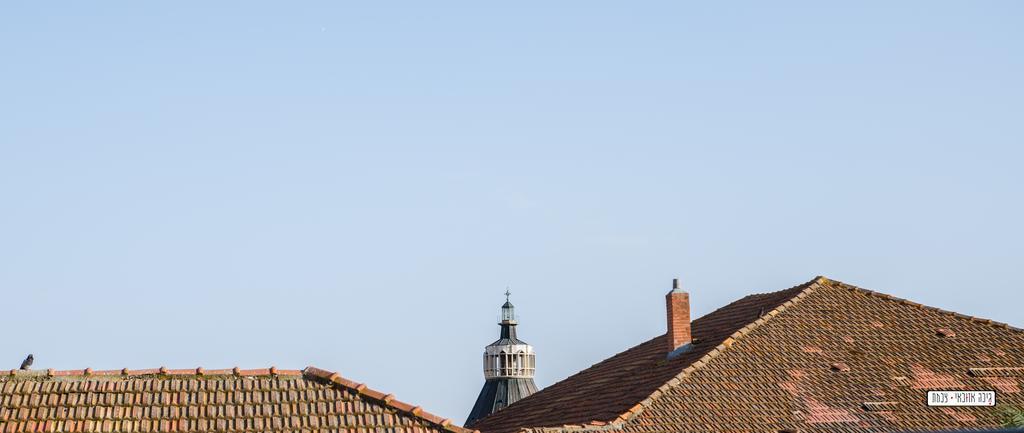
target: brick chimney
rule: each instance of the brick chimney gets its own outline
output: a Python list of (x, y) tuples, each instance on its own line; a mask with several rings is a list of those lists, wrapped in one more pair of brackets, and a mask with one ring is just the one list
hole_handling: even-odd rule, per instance
[(679, 279), (673, 279), (673, 288), (666, 296), (668, 357), (673, 357), (685, 351), (692, 340), (691, 333), (690, 313), (689, 294), (682, 290)]

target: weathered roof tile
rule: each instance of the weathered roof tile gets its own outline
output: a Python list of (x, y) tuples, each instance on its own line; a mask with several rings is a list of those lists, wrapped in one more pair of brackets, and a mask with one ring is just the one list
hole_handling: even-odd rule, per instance
[[(808, 283), (780, 292), (748, 296), (692, 322), (692, 333), (700, 342), (686, 355), (666, 362), (662, 335), (601, 362), (471, 425), (487, 433), (508, 433), (521, 430), (551, 433), (578, 429), (618, 433), (800, 431), (849, 432), (927, 430), (999, 426), (998, 413), (990, 408), (959, 408), (950, 411), (924, 405), (926, 389), (997, 389), (999, 402), (1024, 406), (1024, 331), (1000, 323), (953, 313), (820, 277)], [(594, 421), (609, 423), (603, 426), (593, 426)]]
[(162, 432), (179, 431), (198, 432), (211, 431), (282, 432), (346, 430), (356, 433), (390, 432), (395, 433), (473, 433), (417, 407), (397, 400), (393, 396), (373, 390), (330, 372), (311, 367), (303, 371), (272, 368), (251, 370), (233, 369), (214, 370), (192, 369), (161, 369), (145, 370), (106, 370), (26, 371), (6, 372), (0, 378), (0, 432), (18, 433), (34, 431), (105, 431)]

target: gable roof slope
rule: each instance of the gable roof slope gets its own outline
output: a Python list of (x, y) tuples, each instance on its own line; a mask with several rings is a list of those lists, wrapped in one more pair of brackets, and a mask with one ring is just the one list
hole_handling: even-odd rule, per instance
[[(937, 389), (996, 390), (998, 403), (1024, 406), (1024, 331), (1005, 324), (949, 312), (820, 277), (808, 283), (775, 294), (749, 296), (692, 322), (695, 337), (714, 347), (699, 346), (684, 360), (666, 361), (662, 336), (641, 344), (577, 374), (473, 425), (486, 433), (499, 433), (520, 430), (567, 431), (594, 430), (637, 433), (673, 432), (763, 432), (768, 431), (837, 432), (926, 430), (999, 427), (999, 411), (990, 407), (930, 407), (925, 404), (925, 391)], [(773, 305), (762, 317), (748, 315), (750, 305)], [(612, 367), (628, 367), (639, 379), (615, 374)], [(591, 390), (605, 400), (594, 399), (577, 390)], [(704, 329), (718, 322), (718, 332)]]
[(155, 369), (94, 371), (90, 369), (62, 371), (46, 370), (10, 370), (0, 375), (0, 432), (231, 432), (329, 432), (374, 433), (385, 431), (396, 433), (474, 433), (417, 407), (397, 400), (393, 395), (382, 393), (328, 371), (309, 366), (303, 371), (270, 369), (243, 370), (237, 368), (221, 370), (188, 369), (184, 370)]
[(690, 365), (721, 344), (724, 340), (744, 326), (796, 296), (811, 282), (788, 289), (772, 293), (748, 295), (692, 322), (693, 349), (671, 360), (667, 360), (665, 335), (660, 335), (581, 371), (469, 426), (485, 432), (503, 433), (527, 426), (557, 426), (565, 424), (588, 424), (594, 421), (612, 422)]

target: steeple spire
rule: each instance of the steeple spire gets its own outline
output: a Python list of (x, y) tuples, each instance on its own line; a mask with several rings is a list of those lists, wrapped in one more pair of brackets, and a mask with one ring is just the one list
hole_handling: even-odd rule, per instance
[(514, 307), (510, 301), (511, 290), (507, 287), (505, 292), (506, 302), (501, 306), (500, 339), (486, 346), (483, 358), (485, 383), (465, 424), (467, 427), (477, 420), (486, 416), (536, 392), (537, 388), (533, 380), (535, 368), (535, 356), (532, 346), (518, 339), (516, 333), (517, 324)]
[(516, 335), (515, 328), (517, 324), (515, 314), (514, 308), (509, 299), (511, 292), (506, 288), (506, 301), (501, 308), (501, 320), (499, 324), (501, 328), (500, 335), (500, 339), (507, 339), (516, 340)]

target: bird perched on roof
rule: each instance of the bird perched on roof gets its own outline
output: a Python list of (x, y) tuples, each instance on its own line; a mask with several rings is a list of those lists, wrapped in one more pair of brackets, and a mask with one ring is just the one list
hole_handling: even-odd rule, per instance
[(21, 370), (29, 370), (29, 368), (32, 364), (34, 360), (33, 354), (29, 354), (22, 363), (20, 367)]

